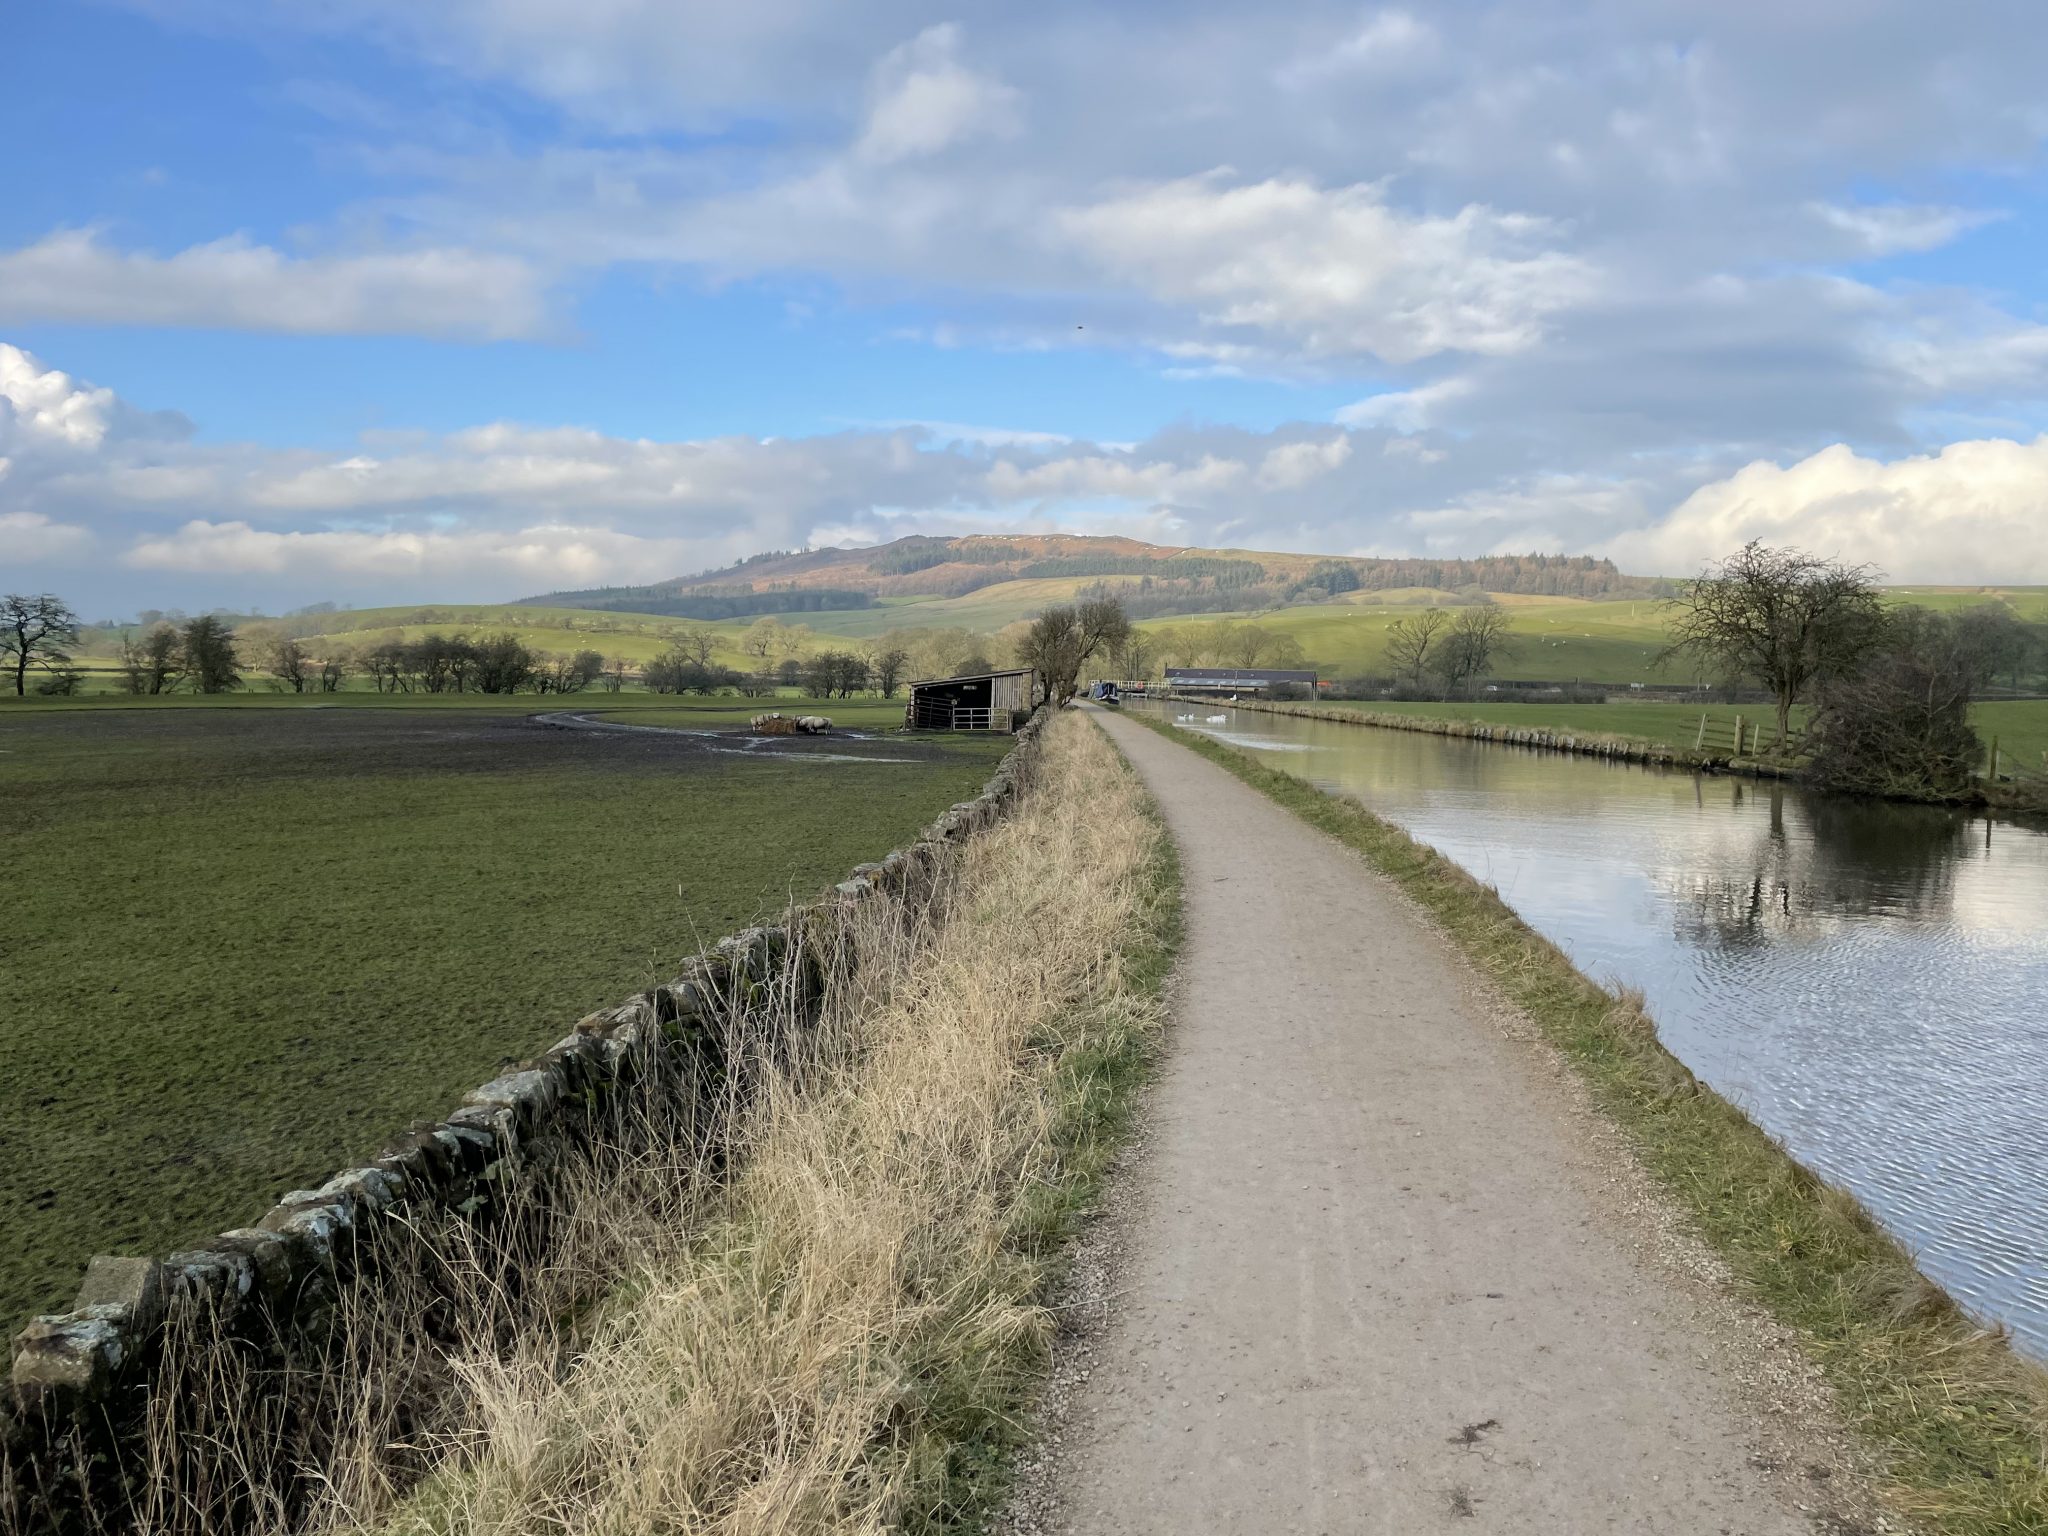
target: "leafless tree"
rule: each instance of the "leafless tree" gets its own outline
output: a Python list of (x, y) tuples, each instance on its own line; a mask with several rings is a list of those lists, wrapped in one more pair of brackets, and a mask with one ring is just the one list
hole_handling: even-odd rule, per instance
[(892, 698), (902, 678), (902, 674), (909, 661), (908, 653), (901, 648), (889, 647), (878, 652), (871, 663), (871, 673), (875, 688), (883, 698)]
[(1775, 697), (1779, 741), (1787, 739), (1792, 706), (1817, 684), (1853, 673), (1883, 639), (1885, 616), (1873, 569), (1820, 559), (1792, 548), (1772, 548), (1755, 541), (1685, 584), (1672, 603), (1672, 640), (1663, 656), (1690, 658), (1729, 674), (1751, 677)]
[(294, 693), (303, 693), (311, 673), (311, 659), (300, 641), (294, 637), (284, 636), (272, 640), (266, 649), (265, 666), (281, 687), (289, 686)]
[(477, 690), (491, 694), (514, 693), (526, 686), (534, 675), (535, 657), (515, 633), (505, 632), (475, 642), (474, 677)]
[(720, 642), (719, 631), (703, 626), (694, 626), (681, 632), (675, 642), (676, 647), (700, 667), (710, 667)]
[(1434, 649), (1433, 667), (1443, 682), (1447, 696), (1457, 695), (1465, 686), (1490, 672), (1497, 657), (1509, 646), (1507, 613), (1499, 607), (1489, 603), (1461, 609)]
[(1110, 647), (1109, 654), (1110, 664), (1120, 681), (1142, 681), (1150, 678), (1154, 655), (1153, 641), (1142, 631), (1133, 628), (1123, 640)]
[(1450, 621), (1445, 611), (1436, 607), (1396, 621), (1389, 627), (1385, 655), (1390, 670), (1398, 677), (1404, 676), (1419, 688), (1424, 671), (1432, 664), (1434, 650), (1443, 631)]
[(17, 696), (27, 694), (27, 674), (32, 664), (53, 672), (71, 659), (67, 647), (78, 640), (80, 624), (77, 614), (54, 593), (8, 594), (0, 598), (0, 656), (14, 672)]
[(334, 693), (339, 691), (350, 672), (356, 669), (357, 663), (354, 653), (345, 648), (335, 647), (330, 649), (319, 664), (319, 686), (322, 693)]
[(623, 689), (629, 670), (629, 660), (622, 656), (615, 656), (606, 663), (601, 680), (605, 691), (614, 694), (620, 693)]
[(1077, 604), (1050, 607), (1033, 620), (1018, 648), (1019, 661), (1034, 671), (1048, 703), (1058, 706), (1074, 694), (1082, 669), (1093, 656), (1125, 642), (1131, 633), (1131, 624), (1121, 602), (1113, 596), (1091, 597)]
[(133, 694), (159, 695), (174, 689), (181, 675), (180, 639), (177, 630), (166, 622), (158, 621), (150, 626), (140, 637), (124, 641), (121, 650), (121, 661), (127, 691)]
[(1826, 788), (1867, 793), (1955, 799), (1969, 792), (1984, 749), (1968, 718), (1976, 689), (1986, 670), (1970, 628), (1958, 619), (1919, 608), (1901, 608), (1884, 618), (1881, 641), (1855, 668), (1833, 672), (1816, 684), (1807, 735), (1812, 747), (1808, 775)]

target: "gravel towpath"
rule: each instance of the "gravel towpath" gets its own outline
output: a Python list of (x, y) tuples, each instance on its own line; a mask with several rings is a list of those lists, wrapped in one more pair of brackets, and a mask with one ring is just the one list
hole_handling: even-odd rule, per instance
[(1106, 1326), (1055, 1430), (1059, 1444), (1043, 1474), (1046, 1527), (1087, 1533), (1244, 1532), (1791, 1533), (1818, 1530), (1757, 1451), (1756, 1427), (1699, 1322), (1659, 1279), (1608, 1205), (1553, 1075), (1502, 1030), (1497, 1006), (1432, 926), (1359, 859), (1203, 758), (1121, 717), (1097, 713), (1161, 805), (1184, 862), (1187, 930), (1167, 1059), (1152, 1094), (1146, 1148), (1121, 1199), (1129, 1205)]

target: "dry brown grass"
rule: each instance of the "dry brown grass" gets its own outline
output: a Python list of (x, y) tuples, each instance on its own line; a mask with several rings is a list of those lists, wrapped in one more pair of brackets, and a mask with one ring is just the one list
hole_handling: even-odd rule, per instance
[(1038, 783), (1017, 815), (966, 850), (948, 912), (925, 928), (878, 920), (855, 932), (854, 979), (799, 1048), (775, 1062), (735, 1137), (732, 1178), (712, 1185), (690, 1221), (665, 1208), (651, 1221), (594, 1188), (588, 1204), (632, 1253), (614, 1293), (571, 1342), (544, 1328), (508, 1348), (478, 1346), (452, 1364), (464, 1387), (464, 1431), (441, 1441), (439, 1466), (396, 1508), (370, 1478), (338, 1491), (326, 1527), (402, 1534), (876, 1531), (952, 1522), (990, 1447), (1011, 1438), (1052, 1329), (1044, 1301), (1057, 1235), (1097, 1163), (1099, 1122), (1117, 1098), (1102, 1066), (1132, 1061), (1159, 1025), (1156, 980), (1142, 940), (1160, 931), (1160, 834), (1133, 779), (1101, 736), (1070, 716), (1048, 729)]

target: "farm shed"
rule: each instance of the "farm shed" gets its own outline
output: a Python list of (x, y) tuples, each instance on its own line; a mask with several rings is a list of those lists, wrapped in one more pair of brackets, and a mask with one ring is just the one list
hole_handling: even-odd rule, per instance
[(1311, 670), (1258, 668), (1168, 667), (1164, 669), (1164, 683), (1167, 691), (1190, 694), (1264, 694), (1282, 686), (1300, 687), (1313, 696), (1317, 685), (1317, 673)]
[(1026, 668), (911, 683), (905, 722), (910, 729), (1015, 731), (1029, 715), (1033, 701), (1033, 674)]

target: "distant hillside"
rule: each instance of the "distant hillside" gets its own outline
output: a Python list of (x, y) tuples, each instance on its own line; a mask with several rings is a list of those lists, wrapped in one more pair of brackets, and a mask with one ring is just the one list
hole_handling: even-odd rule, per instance
[(861, 609), (892, 598), (957, 598), (995, 584), (1024, 580), (1110, 577), (1141, 578), (1120, 590), (1139, 615), (1253, 609), (1327, 600), (1347, 593), (1419, 588), (1594, 598), (1657, 595), (1662, 582), (1623, 575), (1609, 560), (1563, 555), (1494, 556), (1468, 560), (1376, 559), (1156, 546), (1129, 538), (1062, 535), (981, 535), (957, 538), (912, 536), (874, 547), (763, 553), (726, 568), (649, 585), (555, 592), (521, 600), (534, 605), (622, 610), (712, 619)]

